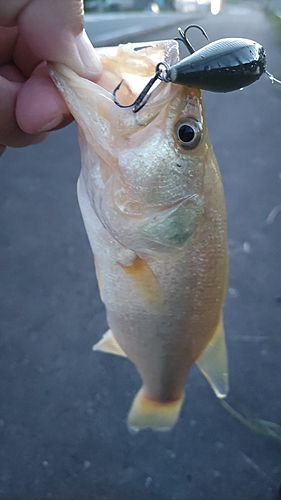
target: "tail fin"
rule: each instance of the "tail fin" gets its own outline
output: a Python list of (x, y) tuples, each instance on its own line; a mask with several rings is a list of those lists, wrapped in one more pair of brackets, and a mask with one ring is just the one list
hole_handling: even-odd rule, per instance
[(171, 402), (157, 402), (146, 397), (142, 387), (135, 397), (128, 416), (128, 428), (135, 431), (149, 427), (155, 430), (162, 431), (166, 431), (171, 429), (177, 421), (184, 398), (184, 392), (179, 400)]

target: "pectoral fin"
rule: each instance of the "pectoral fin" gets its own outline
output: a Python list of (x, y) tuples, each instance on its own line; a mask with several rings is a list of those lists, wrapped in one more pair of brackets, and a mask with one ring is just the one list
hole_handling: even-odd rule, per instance
[(97, 343), (93, 346), (93, 350), (95, 350), (113, 354), (125, 357), (127, 357), (125, 353), (118, 343), (114, 335), (110, 329), (109, 329)]
[(120, 263), (119, 264), (125, 272), (131, 279), (134, 285), (136, 292), (141, 298), (146, 308), (151, 311), (158, 311), (164, 309), (164, 295), (156, 276), (155, 275), (147, 262), (143, 259), (137, 256), (134, 261), (130, 266), (126, 266)]
[(197, 365), (209, 382), (217, 397), (222, 398), (226, 397), (229, 389), (228, 382), (228, 369), (227, 356), (223, 323), (222, 318), (217, 327), (215, 334), (201, 355), (196, 362)]

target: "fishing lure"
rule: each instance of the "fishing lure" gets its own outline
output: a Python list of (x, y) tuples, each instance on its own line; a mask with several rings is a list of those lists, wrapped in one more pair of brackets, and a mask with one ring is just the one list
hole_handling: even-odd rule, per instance
[(113, 97), (115, 104), (121, 107), (131, 107), (134, 113), (138, 112), (146, 103), (152, 94), (149, 91), (157, 80), (220, 93), (224, 93), (240, 89), (252, 84), (265, 74), (273, 81), (281, 83), (266, 70), (266, 54), (263, 46), (254, 41), (242, 38), (224, 38), (209, 43), (196, 51), (190, 42), (187, 37), (187, 31), (191, 28), (198, 28), (208, 41), (209, 39), (204, 29), (198, 25), (193, 24), (186, 27), (185, 30), (179, 29), (180, 38), (174, 38), (183, 42), (191, 54), (171, 67), (167, 62), (159, 62), (156, 67), (154, 75), (136, 99), (131, 105), (123, 105), (118, 102), (116, 95), (123, 81), (123, 79), (113, 91)]

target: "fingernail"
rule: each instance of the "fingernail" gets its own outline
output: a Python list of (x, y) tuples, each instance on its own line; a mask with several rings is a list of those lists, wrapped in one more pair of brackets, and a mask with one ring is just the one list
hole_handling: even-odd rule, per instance
[(63, 115), (59, 115), (52, 120), (46, 124), (41, 128), (37, 131), (40, 133), (41, 132), (45, 132), (50, 131), (56, 127), (61, 123), (63, 119)]
[(86, 33), (84, 29), (81, 34), (76, 37), (76, 45), (81, 59), (84, 65), (86, 70), (94, 74), (99, 74), (102, 70), (102, 65), (100, 60)]

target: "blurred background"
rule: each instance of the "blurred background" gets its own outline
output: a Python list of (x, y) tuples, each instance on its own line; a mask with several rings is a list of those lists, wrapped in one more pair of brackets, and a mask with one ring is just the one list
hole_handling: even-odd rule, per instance
[[(206, 380), (194, 365), (185, 386), (186, 397), (179, 421), (170, 433), (157, 433), (147, 430), (135, 435), (128, 434), (126, 419), (132, 400), (140, 385), (140, 379), (133, 365), (127, 360), (92, 351), (92, 346), (107, 329), (104, 307), (99, 296), (90, 247), (84, 229), (76, 197), (76, 184), (80, 168), (80, 154), (75, 124), (53, 133), (41, 144), (22, 149), (7, 149), (0, 161), (0, 436), (0, 500), (280, 500), (281, 466), (281, 198), (281, 86), (274, 84), (264, 75), (259, 81), (243, 90), (227, 94), (204, 93), (208, 128), (222, 174), (227, 206), (230, 276), (225, 311), (225, 326), (229, 360), (230, 391), (224, 406), (214, 395)], [(98, 47), (121, 43), (175, 38), (178, 28), (193, 23), (202, 25), (211, 40), (232, 36), (254, 39), (266, 47), (268, 71), (281, 78), (280, 0), (273, 0), (269, 3), (249, 1), (222, 3), (216, 15), (212, 15), (210, 4), (157, 2), (158, 10), (145, 0), (135, 0), (134, 4), (106, 0), (102, 3), (86, 1), (85, 26), (91, 40)], [(206, 43), (198, 30), (192, 30), (189, 37), (196, 48)]]
[(89, 13), (98, 12), (108, 12), (131, 11), (135, 11), (139, 10), (144, 11), (150, 11), (157, 14), (161, 11), (168, 11), (170, 10), (180, 12), (193, 12), (198, 9), (207, 9), (215, 12), (219, 7), (222, 0), (159, 0), (156, 2), (149, 0), (84, 0), (85, 11)]
[(204, 10), (210, 10), (215, 13), (220, 8), (221, 0), (159, 0), (156, 2), (149, 0), (84, 0), (85, 9), (86, 13), (101, 12), (136, 11), (149, 11), (156, 13), (163, 11), (193, 12), (198, 9)]
[[(216, 15), (222, 8), (222, 0), (159, 0), (155, 1), (147, 0), (84, 0), (85, 13), (107, 12), (130, 11), (150, 11), (158, 14), (161, 11), (192, 12), (198, 10), (206, 10), (211, 12)], [(269, 8), (276, 12), (281, 12), (281, 0), (257, 0), (258, 5), (262, 8)], [(237, 3), (237, 0), (227, 0), (227, 3)], [(246, 6), (249, 2), (246, 0), (241, 0)]]

